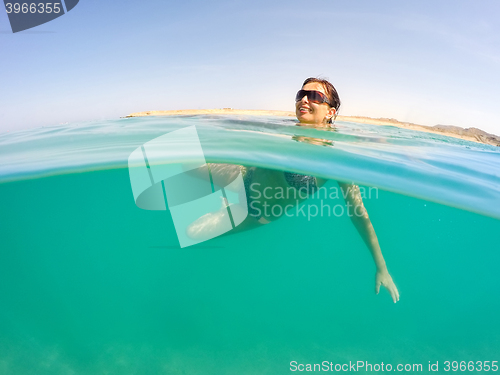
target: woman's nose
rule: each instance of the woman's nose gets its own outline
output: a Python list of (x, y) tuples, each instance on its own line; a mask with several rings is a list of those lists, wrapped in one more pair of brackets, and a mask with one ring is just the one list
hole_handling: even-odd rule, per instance
[(308, 102), (308, 98), (307, 95), (304, 95), (300, 101), (303, 102), (307, 103)]

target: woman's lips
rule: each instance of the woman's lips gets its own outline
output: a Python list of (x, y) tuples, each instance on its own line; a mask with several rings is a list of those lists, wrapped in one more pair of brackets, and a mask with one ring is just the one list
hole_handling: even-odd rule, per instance
[(299, 110), (300, 113), (308, 113), (310, 112), (310, 108), (304, 107), (300, 107)]

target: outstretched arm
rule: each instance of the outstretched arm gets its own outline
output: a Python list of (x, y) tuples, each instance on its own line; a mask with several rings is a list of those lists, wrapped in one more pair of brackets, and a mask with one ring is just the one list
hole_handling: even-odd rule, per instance
[(348, 213), (352, 222), (361, 236), (371, 253), (377, 269), (376, 274), (376, 292), (378, 295), (381, 284), (388, 290), (394, 302), (399, 301), (399, 293), (389, 273), (383, 256), (380, 247), (375, 231), (364, 206), (360, 192), (359, 186), (352, 184), (338, 182), (343, 192), (348, 209)]

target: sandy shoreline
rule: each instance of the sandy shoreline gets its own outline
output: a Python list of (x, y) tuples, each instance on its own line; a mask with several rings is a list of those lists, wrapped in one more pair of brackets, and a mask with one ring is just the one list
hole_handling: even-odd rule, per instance
[[(337, 120), (342, 121), (360, 123), (366, 123), (378, 125), (385, 125), (443, 135), (470, 141), (492, 145), (500, 147), (500, 137), (483, 131), (476, 128), (468, 128), (466, 129), (454, 126), (439, 125), (433, 126), (427, 126), (404, 122), (393, 119), (381, 118), (374, 118), (354, 116), (342, 116), (338, 115)], [(287, 111), (263, 110), (241, 110), (229, 108), (221, 109), (185, 110), (153, 111), (138, 112), (130, 114), (124, 117), (162, 116), (185, 115), (214, 114), (272, 116), (284, 116), (295, 117), (295, 113)]]

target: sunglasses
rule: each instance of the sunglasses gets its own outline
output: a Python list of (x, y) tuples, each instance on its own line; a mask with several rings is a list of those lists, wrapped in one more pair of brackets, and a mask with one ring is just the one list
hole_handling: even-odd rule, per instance
[(329, 102), (329, 101), (325, 94), (321, 92), (313, 90), (299, 90), (295, 98), (296, 102), (300, 101), (304, 96), (307, 96), (308, 100), (309, 101), (315, 103), (326, 103), (332, 107), (334, 106)]

